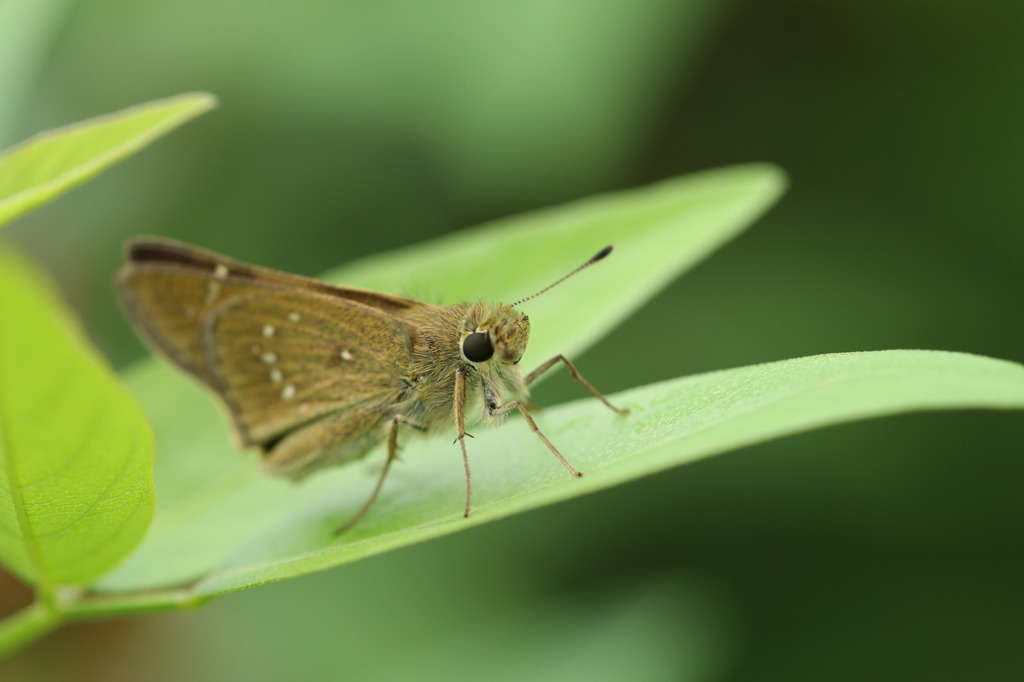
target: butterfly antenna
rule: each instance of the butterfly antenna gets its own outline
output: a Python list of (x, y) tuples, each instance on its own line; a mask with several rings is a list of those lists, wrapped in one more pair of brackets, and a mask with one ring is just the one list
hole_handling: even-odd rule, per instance
[(613, 249), (613, 245), (609, 245), (600, 251), (583, 264), (574, 270), (553, 283), (537, 292), (532, 295), (515, 302), (510, 306), (516, 306), (522, 303), (530, 300), (548, 291), (559, 284), (588, 267), (601, 260), (611, 253)]

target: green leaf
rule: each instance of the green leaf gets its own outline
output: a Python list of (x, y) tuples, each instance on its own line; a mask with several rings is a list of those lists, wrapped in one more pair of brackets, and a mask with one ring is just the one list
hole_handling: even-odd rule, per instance
[(617, 395), (614, 400), (632, 410), (627, 417), (616, 417), (595, 400), (581, 400), (549, 410), (539, 425), (585, 475), (579, 480), (571, 478), (518, 419), (499, 430), (477, 433), (473, 443), (475, 509), (469, 520), (460, 516), (464, 481), (450, 439), (438, 438), (411, 444), (403, 454), (403, 466), (371, 517), (349, 537), (335, 540), (330, 530), (351, 512), (374, 478), (365, 470), (358, 475), (330, 474), (297, 489), (289, 504), (282, 504), (274, 527), (257, 535), (197, 585), (197, 594), (212, 595), (311, 572), (618, 484), (677, 465), (780, 436), (852, 420), (914, 410), (969, 407), (1024, 408), (1024, 367), (1013, 363), (962, 354), (922, 351), (889, 351), (818, 356), (706, 374), (656, 384)]
[(140, 408), (86, 341), (44, 281), (22, 259), (0, 250), (0, 560), (21, 578), (52, 594), (54, 586), (90, 582), (121, 561), (142, 536), (152, 516), (154, 504), (152, 481), (153, 439)]
[[(775, 167), (756, 165), (729, 168), (666, 181), (643, 189), (599, 197), (498, 222), (393, 253), (353, 263), (330, 274), (332, 280), (436, 300), (430, 292), (443, 292), (448, 301), (481, 297), (509, 301), (528, 295), (560, 278), (609, 243), (616, 243), (617, 251), (596, 266), (523, 306), (531, 318), (531, 338), (526, 367), (559, 352), (577, 354), (674, 278), (752, 222), (778, 197), (785, 180)], [(245, 457), (234, 449), (216, 401), (169, 368), (150, 361), (139, 365), (128, 377), (155, 429), (159, 450), (155, 473), (159, 504), (152, 528), (136, 553), (101, 585), (108, 590), (152, 588), (197, 579), (227, 560), (236, 549), (275, 526), (303, 496), (305, 488), (260, 474), (253, 455)], [(365, 470), (380, 461), (373, 453), (364, 461), (342, 469), (355, 486), (349, 493), (336, 492), (340, 504), (367, 496)], [(316, 485), (335, 485), (333, 472), (310, 481)], [(459, 496), (442, 500), (457, 505)], [(451, 474), (461, 472), (457, 460)]]
[(137, 106), (42, 133), (0, 154), (0, 226), (94, 176), (107, 167), (134, 153), (165, 134), (216, 105), (215, 97), (205, 93), (190, 93)]

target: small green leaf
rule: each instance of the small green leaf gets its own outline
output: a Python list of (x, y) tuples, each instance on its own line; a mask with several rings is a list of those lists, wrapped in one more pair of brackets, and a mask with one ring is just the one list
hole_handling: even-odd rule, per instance
[(137, 106), (42, 133), (4, 152), (0, 157), (0, 226), (61, 194), (149, 144), (163, 135), (216, 105), (215, 97), (205, 93), (190, 93)]
[(56, 585), (87, 583), (113, 567), (138, 543), (152, 516), (154, 504), (152, 477), (153, 439), (139, 407), (89, 345), (46, 284), (22, 259), (0, 250), (0, 561), (25, 580), (50, 593)]

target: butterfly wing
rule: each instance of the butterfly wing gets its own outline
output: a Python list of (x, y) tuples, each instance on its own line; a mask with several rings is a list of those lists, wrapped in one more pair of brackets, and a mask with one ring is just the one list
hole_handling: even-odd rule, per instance
[(406, 329), (390, 315), (361, 304), (311, 293), (270, 288), (234, 295), (204, 315), (201, 330), (202, 348), (213, 385), (228, 405), (238, 431), (246, 443), (264, 443), (324, 414), (369, 406), (377, 411), (400, 397), (411, 357), (411, 345)]
[(317, 280), (244, 263), (213, 252), (169, 239), (148, 237), (130, 241), (126, 249), (127, 263), (118, 274), (116, 284), (122, 306), (146, 340), (178, 365), (212, 388), (216, 388), (206, 364), (200, 336), (201, 321), (210, 310), (229, 298), (244, 293), (253, 285), (306, 292), (361, 304), (384, 312), (396, 314), (426, 306), (414, 300), (353, 287), (344, 287)]
[(128, 263), (117, 276), (117, 287), (123, 306), (144, 336), (171, 360), (217, 392), (225, 401), (243, 444), (267, 444), (299, 426), (329, 412), (345, 410), (355, 414), (370, 405), (376, 411), (399, 396), (411, 351), (407, 331), (394, 315), (426, 304), (357, 288), (343, 287), (243, 263), (171, 240), (145, 239), (128, 244)]

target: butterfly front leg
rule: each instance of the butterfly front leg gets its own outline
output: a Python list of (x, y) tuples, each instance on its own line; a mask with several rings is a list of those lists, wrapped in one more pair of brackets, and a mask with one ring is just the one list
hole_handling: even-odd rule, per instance
[(389, 422), (387, 440), (387, 457), (383, 469), (371, 495), (367, 501), (354, 516), (333, 531), (335, 535), (339, 535), (353, 526), (365, 515), (376, 500), (381, 490), (392, 463), (397, 457), (399, 449), (397, 439), (399, 424), (405, 424), (422, 431), (427, 431), (427, 426), (417, 421), (403, 415), (396, 415)]
[(470, 512), (472, 492), (470, 466), (464, 438), (473, 436), (465, 431), (466, 380), (465, 376), (466, 368), (460, 365), (456, 370), (454, 393), (454, 410), (457, 429), (457, 436), (456, 441), (460, 446), (463, 459), (466, 479), (466, 503), (464, 513), (464, 518), (468, 518)]

